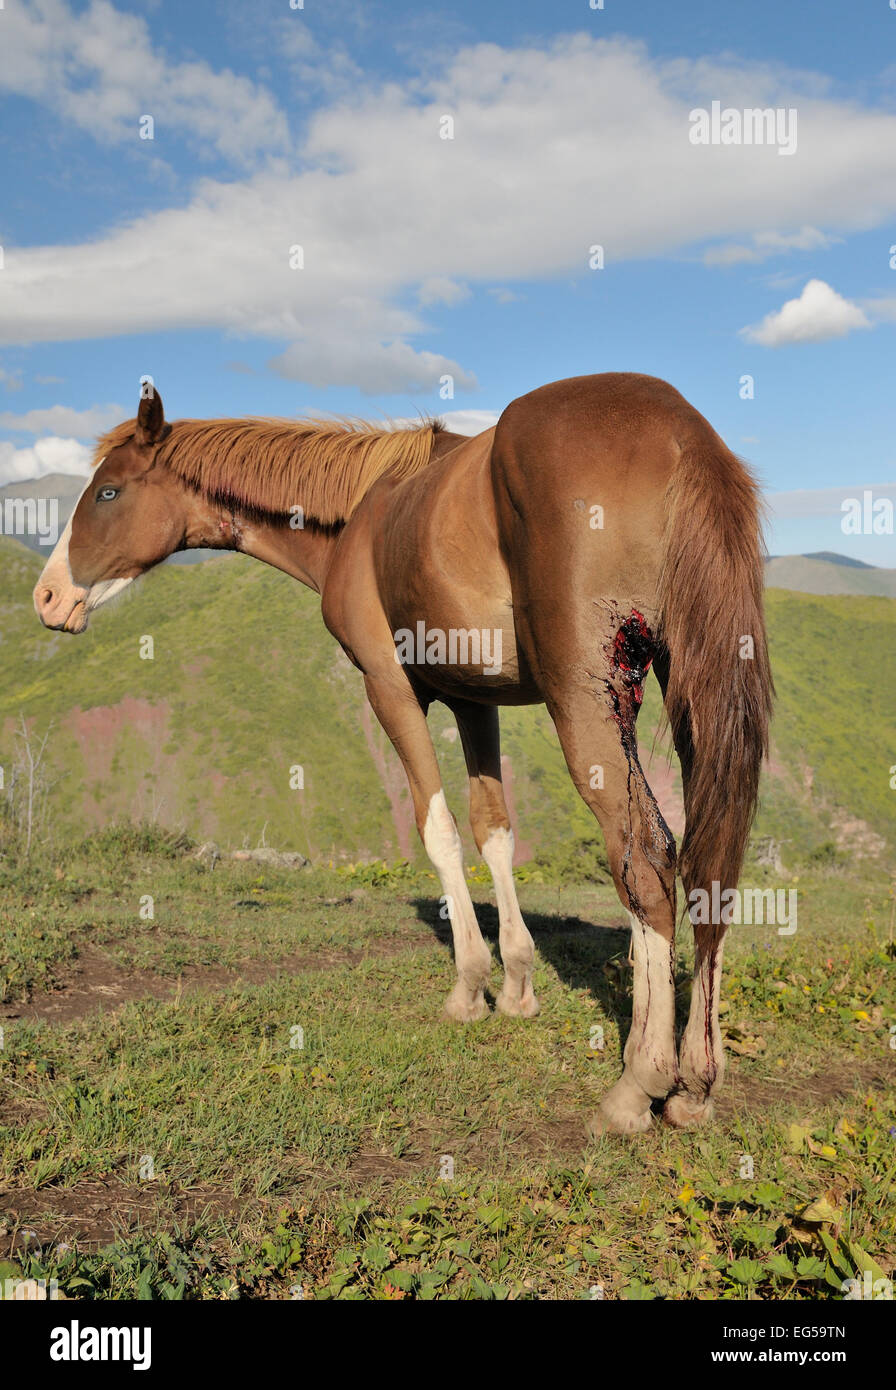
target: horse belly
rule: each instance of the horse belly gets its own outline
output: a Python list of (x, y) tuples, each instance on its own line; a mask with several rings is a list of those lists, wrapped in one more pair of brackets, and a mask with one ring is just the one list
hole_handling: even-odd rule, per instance
[(498, 704), (531, 703), (541, 699), (517, 644), (508, 578), (501, 585), (494, 574), (492, 588), (477, 584), (476, 592), (452, 584), (431, 586), (426, 594), (417, 591), (412, 601), (400, 604), (392, 616), (392, 632), (397, 659), (419, 681), (445, 696)]

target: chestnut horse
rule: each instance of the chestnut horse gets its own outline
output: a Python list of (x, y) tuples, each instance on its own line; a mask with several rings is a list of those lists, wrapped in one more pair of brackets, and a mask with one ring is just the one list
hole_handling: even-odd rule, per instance
[[(695, 973), (688, 1021), (676, 1047), (674, 972), (677, 866), (686, 891), (736, 888), (755, 804), (772, 698), (762, 607), (763, 566), (757, 485), (703, 417), (668, 383), (644, 375), (621, 373), (575, 378), (543, 387), (512, 402), (495, 426), (472, 438), (452, 434), (433, 421), (394, 430), (351, 421), (218, 420), (166, 423), (159, 394), (146, 383), (136, 417), (100, 439), (95, 470), (34, 591), (36, 610), (47, 628), (83, 632), (91, 611), (172, 552), (191, 547), (233, 548), (281, 569), (320, 593), (324, 622), (363, 676), (369, 701), (407, 771), (419, 834), (441, 881), (451, 921), (458, 978), (444, 1009), (451, 1019), (472, 1022), (486, 1017), (491, 954), (480, 932), (464, 873), (460, 835), (445, 798), (425, 714), (438, 699), (456, 716), (470, 780), (470, 817), (475, 842), (494, 879), (504, 980), (495, 1004), (504, 1014), (531, 1017), (539, 1010), (533, 987), (534, 943), (519, 910), (512, 873), (513, 837), (502, 789), (497, 706), (545, 702), (554, 722), (573, 782), (601, 826), (617, 891), (631, 920), (633, 944), (633, 1016), (621, 1074), (589, 1125), (591, 1133), (645, 1131), (658, 1111), (673, 1126), (696, 1125), (709, 1119), (725, 1065), (718, 1013), (724, 922), (695, 922)], [(682, 771), (687, 826), (680, 855), (639, 763), (635, 723), (649, 666), (658, 676)]]

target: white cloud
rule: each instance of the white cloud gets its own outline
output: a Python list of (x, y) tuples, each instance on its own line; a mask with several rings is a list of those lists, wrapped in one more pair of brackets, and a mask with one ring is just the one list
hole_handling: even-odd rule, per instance
[(491, 411), (470, 409), (472, 410), (442, 411), (435, 412), (444, 423), (447, 430), (455, 433), (474, 436), (494, 426), (498, 422), (499, 414)]
[(840, 516), (843, 501), (847, 498), (862, 498), (864, 491), (871, 491), (875, 499), (890, 498), (896, 503), (896, 482), (873, 484), (850, 483), (837, 487), (818, 489), (806, 489), (766, 494), (765, 499), (774, 520), (835, 516)]
[(12, 372), (0, 367), (0, 381), (7, 391), (17, 391), (22, 389), (23, 383), (21, 370), (16, 370)]
[(25, 413), (0, 412), (0, 428), (12, 431), (42, 434), (49, 432), (56, 435), (67, 435), (82, 439), (90, 439), (124, 420), (132, 417), (134, 413), (119, 405), (112, 404), (78, 410), (59, 405), (43, 409), (34, 409)]
[(769, 313), (759, 324), (742, 329), (741, 334), (748, 341), (771, 347), (802, 342), (817, 342), (845, 336), (853, 330), (871, 328), (871, 323), (861, 308), (840, 295), (824, 281), (813, 279), (808, 282), (799, 297), (787, 301), (780, 310)]
[[(499, 412), (479, 409), (457, 410), (443, 410), (435, 408), (427, 413), (430, 417), (439, 419), (448, 431), (473, 437), (494, 426), (499, 418)], [(390, 417), (391, 427), (413, 427), (419, 425), (421, 416), (412, 417)]]
[(93, 449), (77, 440), (50, 436), (36, 441), (32, 446), (19, 449), (9, 441), (0, 441), (0, 485), (11, 482), (28, 480), (56, 473), (85, 476), (89, 475)]
[(824, 250), (843, 239), (826, 234), (815, 227), (805, 226), (793, 233), (785, 234), (774, 231), (756, 232), (750, 245), (729, 244), (708, 249), (702, 257), (706, 265), (729, 265), (741, 263), (759, 263), (773, 256), (796, 251), (809, 251)]
[[(36, 342), (208, 327), (270, 338), (284, 345), (274, 369), (317, 386), (361, 382), (368, 391), (432, 392), (445, 371), (470, 384), (472, 363), (457, 364), (431, 350), (424, 307), (456, 293), (446, 287), (588, 274), (589, 247), (600, 242), (608, 264), (731, 237), (759, 249), (770, 235), (786, 242), (881, 224), (896, 213), (896, 114), (832, 100), (822, 79), (728, 61), (652, 60), (638, 42), (577, 35), (535, 49), (480, 44), (458, 52), (441, 65), (427, 52), (424, 77), (400, 85), (360, 81), (313, 116), (293, 167), (285, 158), (242, 181), (200, 181), (189, 204), (149, 213), (86, 243), (7, 250), (0, 342)], [(687, 113), (721, 94), (734, 106), (798, 105), (800, 141), (794, 158), (781, 161), (758, 146), (694, 147)], [(129, 96), (118, 87), (100, 103), (112, 128), (126, 128)], [(209, 97), (219, 139), (226, 122), (210, 69), (196, 87)], [(19, 63), (20, 81), (51, 101), (47, 77)], [(454, 115), (455, 140), (439, 139), (440, 115)], [(305, 269), (289, 269), (289, 247), (303, 245)], [(108, 71), (108, 36), (94, 34)], [(144, 20), (125, 15), (121, 22), (145, 29)], [(115, 10), (101, 6), (116, 35)], [(39, 0), (44, 15), (62, 0)], [(123, 85), (135, 76), (126, 56)], [(186, 71), (177, 79), (194, 91)]]
[(467, 286), (445, 277), (437, 276), (426, 277), (418, 290), (418, 301), (422, 307), (437, 304), (451, 305), (470, 297), (471, 292)]
[(889, 296), (863, 300), (862, 306), (875, 320), (883, 322), (896, 322), (896, 296)]
[(363, 393), (373, 395), (398, 392), (433, 391), (445, 375), (452, 376), (456, 388), (471, 389), (476, 386), (476, 378), (450, 359), (425, 351), (416, 351), (406, 343), (397, 341), (386, 344), (372, 342), (332, 339), (325, 341), (295, 342), (283, 353), (269, 361), (268, 366), (279, 375), (321, 388), (334, 384), (354, 385)]
[[(275, 22), (271, 38), (262, 32), (262, 42), (266, 47), (271, 41), (277, 46), (277, 56), (288, 64), (298, 93), (304, 96), (317, 93), (340, 94), (364, 84), (364, 72), (353, 60), (342, 43), (330, 35), (325, 43), (318, 42), (308, 25), (299, 21), (297, 13), (294, 9), (290, 15)], [(253, 10), (250, 22), (257, 26), (257, 16)], [(270, 56), (269, 47), (266, 56)]]
[(98, 140), (116, 143), (139, 140), (139, 117), (152, 114), (155, 124), (155, 149), (162, 149), (169, 133), (185, 134), (202, 147), (211, 148), (246, 168), (262, 153), (282, 153), (288, 148), (288, 125), (272, 96), (247, 79), (228, 70), (216, 72), (205, 61), (171, 62), (154, 47), (146, 19), (116, 9), (106, 0), (92, 0), (84, 12), (77, 12), (64, 0), (33, 0), (8, 7), (3, 16), (3, 63), (0, 69), (0, 89), (40, 101)]

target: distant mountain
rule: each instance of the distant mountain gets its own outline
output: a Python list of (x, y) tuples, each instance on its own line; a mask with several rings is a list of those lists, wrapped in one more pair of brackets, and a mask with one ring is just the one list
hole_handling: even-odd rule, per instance
[(765, 586), (799, 592), (822, 595), (875, 595), (892, 598), (896, 597), (896, 569), (887, 569), (871, 566), (859, 561), (830, 552), (817, 552), (813, 554), (769, 557), (766, 562)]
[[(317, 857), (419, 856), (405, 774), (366, 702), (362, 679), (322, 625), (319, 600), (299, 583), (244, 556), (230, 556), (189, 568), (163, 567), (131, 587), (94, 618), (83, 637), (41, 630), (30, 601), (41, 560), (15, 541), (0, 537), (0, 764), (9, 776), (20, 742), (14, 735), (21, 711), (41, 736), (53, 722), (47, 751), (55, 784), (50, 795), (50, 819), (59, 837), (81, 834), (118, 816), (147, 817), (231, 847), (263, 843)], [(888, 772), (896, 742), (896, 603), (880, 597), (821, 597), (772, 589), (766, 597), (777, 696), (771, 758), (763, 782), (757, 833), (780, 841), (784, 863), (831, 840), (852, 853), (882, 853), (895, 834)], [(552, 723), (541, 706), (502, 711), (502, 748), (507, 796), (520, 859), (568, 850), (573, 841), (597, 835), (596, 823), (572, 787)], [(660, 712), (659, 685), (650, 679), (645, 690), (639, 742), (648, 777), (673, 832), (682, 830), (681, 776), (661, 741), (651, 748)], [(480, 861), (466, 831), (467, 783), (456, 726), (446, 707), (435, 703), (428, 718), (450, 802), (475, 862)], [(291, 773), (296, 764), (304, 768), (301, 791)]]
[(844, 556), (834, 552), (824, 551), (820, 552), (812, 552), (804, 554), (803, 558), (820, 560), (844, 566), (868, 569), (873, 569), (877, 567), (852, 557)]
[(40, 498), (59, 497), (61, 506), (64, 500), (69, 507), (81, 492), (86, 481), (86, 475), (72, 475), (53, 472), (38, 479), (15, 481), (0, 486), (0, 497), (31, 497)]
[[(41, 544), (39, 536), (30, 528), (31, 524), (24, 510), (5, 505), (15, 500), (49, 503), (55, 501), (59, 534), (63, 530), (86, 481), (86, 477), (56, 473), (47, 475), (40, 479), (16, 481), (0, 486), (0, 534), (13, 536), (30, 549), (46, 557), (52, 552), (53, 544)], [(44, 508), (42, 515), (49, 521), (53, 515)]]

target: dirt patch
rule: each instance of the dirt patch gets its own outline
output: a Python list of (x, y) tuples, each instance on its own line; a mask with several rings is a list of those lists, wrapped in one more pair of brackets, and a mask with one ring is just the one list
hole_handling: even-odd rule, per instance
[(362, 1151), (355, 1154), (349, 1163), (347, 1187), (361, 1189), (378, 1184), (391, 1184), (404, 1178), (410, 1178), (420, 1173), (421, 1168), (430, 1166), (434, 1160), (434, 1155), (427, 1153), (421, 1153), (399, 1157), (387, 1153), (372, 1151)]
[(30, 1001), (0, 1005), (0, 1018), (33, 1021), (43, 1019), (65, 1024), (96, 1009), (112, 1009), (135, 998), (150, 997), (162, 998), (174, 991), (175, 984), (147, 971), (137, 970), (123, 971), (101, 950), (88, 946), (81, 949), (78, 957), (60, 988), (37, 996)]
[(98, 1247), (112, 1243), (124, 1233), (140, 1228), (153, 1232), (187, 1226), (203, 1218), (239, 1218), (249, 1205), (258, 1206), (258, 1202), (235, 1198), (231, 1190), (203, 1185), (187, 1189), (158, 1182), (128, 1184), (114, 1178), (81, 1181), (68, 1188), (50, 1186), (36, 1190), (0, 1190), (0, 1257), (8, 1258), (18, 1250), (54, 1247), (60, 1244)]
[[(168, 744), (171, 709), (168, 701), (158, 701), (128, 696), (114, 705), (71, 709), (63, 721), (62, 731), (77, 743), (83, 761), (81, 815), (87, 826), (98, 828), (119, 814), (154, 817), (164, 802), (169, 814), (176, 816), (178, 799), (177, 793), (178, 755), (162, 751)], [(142, 771), (142, 779), (129, 752), (130, 739), (140, 751), (136, 759)], [(129, 773), (115, 772), (116, 756), (124, 756)], [(111, 799), (110, 787), (117, 787), (117, 794)]]
[(743, 1111), (757, 1115), (774, 1104), (798, 1105), (802, 1111), (851, 1095), (856, 1091), (883, 1091), (896, 1084), (896, 1066), (890, 1068), (881, 1062), (846, 1064), (824, 1072), (799, 1076), (783, 1071), (780, 1076), (772, 1075), (758, 1077), (740, 1073), (736, 1065), (731, 1065), (730, 1058), (724, 1086), (717, 1103), (717, 1112), (720, 1118), (731, 1118)]
[(337, 1180), (342, 1188), (364, 1190), (372, 1186), (390, 1187), (404, 1179), (419, 1179), (424, 1172), (435, 1178), (441, 1178), (444, 1159), (449, 1158), (454, 1161), (453, 1181), (459, 1181), (474, 1168), (494, 1175), (505, 1171), (510, 1172), (523, 1158), (540, 1165), (562, 1160), (571, 1164), (579, 1163), (587, 1145), (586, 1120), (594, 1104), (555, 1118), (541, 1118), (534, 1124), (521, 1123), (496, 1130), (486, 1120), (479, 1130), (453, 1138), (440, 1129), (436, 1136), (433, 1125), (424, 1124), (413, 1136), (411, 1149), (399, 1156), (369, 1146), (370, 1139), (349, 1161), (346, 1178)]
[(84, 947), (60, 988), (25, 1002), (0, 1005), (0, 1019), (16, 1019), (32, 1022), (43, 1020), (63, 1026), (98, 1010), (110, 1012), (138, 999), (168, 999), (177, 994), (222, 990), (241, 983), (259, 985), (283, 975), (296, 975), (325, 970), (341, 964), (355, 965), (373, 957), (385, 957), (401, 953), (409, 948), (436, 944), (430, 934), (404, 935), (372, 941), (362, 949), (322, 949), (280, 958), (274, 961), (245, 960), (235, 968), (216, 967), (186, 967), (177, 978), (163, 977), (151, 971), (119, 966), (105, 950), (90, 946)]
[(870, 827), (866, 821), (854, 816), (842, 808), (836, 807), (830, 812), (830, 822), (838, 848), (848, 853), (855, 859), (878, 858), (886, 848), (886, 841)]

